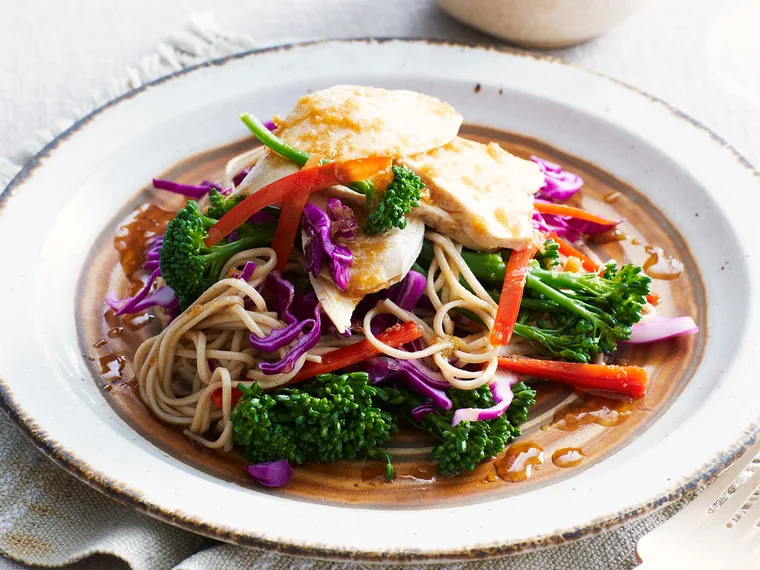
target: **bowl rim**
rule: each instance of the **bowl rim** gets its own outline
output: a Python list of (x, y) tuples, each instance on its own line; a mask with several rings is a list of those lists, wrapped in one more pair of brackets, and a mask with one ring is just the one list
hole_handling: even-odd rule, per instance
[[(85, 483), (124, 505), (185, 530), (227, 542), (270, 550), (286, 554), (326, 559), (405, 562), (418, 561), (471, 560), (489, 558), (560, 545), (607, 530), (680, 499), (692, 491), (712, 481), (749, 447), (754, 443), (760, 434), (760, 425), (754, 422), (747, 425), (731, 447), (717, 454), (700, 469), (684, 478), (685, 482), (668, 489), (649, 501), (631, 506), (623, 511), (591, 521), (582, 527), (564, 530), (534, 537), (530, 542), (507, 542), (485, 547), (470, 547), (455, 551), (443, 550), (411, 553), (364, 550), (356, 553), (346, 549), (285, 543), (244, 533), (232, 532), (190, 517), (177, 515), (125, 488), (114, 479), (91, 468), (87, 462), (73, 455), (24, 413), (16, 401), (8, 384), (0, 377), (0, 407), (24, 435), (39, 449), (59, 465)], [(539, 54), (513, 47), (489, 44), (480, 44), (424, 38), (359, 37), (344, 39), (329, 39), (287, 43), (244, 51), (188, 67), (142, 85), (98, 107), (77, 121), (47, 144), (21, 169), (0, 193), (0, 212), (16, 190), (37, 170), (56, 148), (104, 111), (147, 90), (203, 68), (216, 67), (243, 58), (324, 44), (380, 44), (397, 42), (455, 47), (475, 51), (493, 51), (523, 58), (549, 62), (575, 68), (613, 82), (663, 107), (667, 112), (701, 130), (731, 155), (747, 172), (760, 182), (760, 171), (723, 139), (701, 123), (661, 99), (614, 78), (550, 55)]]

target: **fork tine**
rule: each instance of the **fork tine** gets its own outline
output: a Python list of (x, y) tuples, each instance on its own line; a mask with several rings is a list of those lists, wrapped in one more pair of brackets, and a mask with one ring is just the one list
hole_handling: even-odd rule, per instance
[[(745, 462), (738, 460), (733, 463), (727, 470), (720, 475), (719, 479), (715, 481), (710, 485), (699, 495), (699, 499), (707, 500), (709, 497), (710, 503), (708, 507), (715, 503), (724, 492), (729, 488), (731, 484), (746, 468)], [(760, 451), (760, 436), (742, 455), (742, 458), (756, 457)], [(717, 510), (722, 510), (723, 506)]]
[[(726, 512), (727, 520), (741, 508), (754, 493), (760, 485), (760, 470), (757, 470), (750, 479), (743, 484), (719, 510), (720, 510), (732, 503), (732, 512), (730, 515)], [(759, 499), (753, 503), (748, 511), (744, 513), (741, 519), (734, 525), (733, 530), (743, 533), (749, 532), (757, 524), (760, 519), (760, 508), (758, 508)], [(740, 495), (739, 499), (734, 500), (734, 495)]]

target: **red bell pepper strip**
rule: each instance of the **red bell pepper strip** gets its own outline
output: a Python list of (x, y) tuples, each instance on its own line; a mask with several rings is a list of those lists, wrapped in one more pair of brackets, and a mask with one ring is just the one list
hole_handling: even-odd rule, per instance
[(534, 204), (534, 209), (542, 214), (567, 216), (603, 225), (615, 225), (617, 222), (592, 214), (580, 208), (567, 205), (536, 201)]
[(590, 272), (597, 272), (600, 266), (585, 254), (576, 248), (568, 241), (558, 236), (555, 232), (549, 233), (549, 238), (554, 240), (558, 245), (559, 252), (568, 257), (573, 256), (581, 260), (583, 268)]
[[(297, 375), (286, 384), (289, 385), (312, 378), (318, 375), (327, 373), (350, 366), (378, 354), (379, 351), (366, 340), (338, 349), (322, 355), (322, 363), (306, 362)], [(378, 340), (392, 347), (398, 347), (421, 337), (423, 331), (413, 322), (400, 323), (375, 336)], [(222, 408), (222, 391), (220, 387), (211, 394), (211, 399), (217, 408)], [(234, 408), (243, 392), (233, 386), (231, 402)]]
[(387, 157), (373, 157), (339, 162), (334, 162), (303, 170), (275, 181), (249, 196), (227, 213), (213, 226), (209, 229), (205, 242), (208, 248), (218, 243), (241, 225), (252, 215), (266, 207), (279, 203), (282, 205), (281, 213), (282, 217), (276, 233), (274, 249), (278, 256), (278, 268), (283, 268), (296, 237), (298, 224), (305, 203), (310, 193), (339, 184), (345, 184), (370, 179), (377, 174), (391, 168), (391, 159)]
[[(222, 395), (223, 393), (221, 388), (218, 388), (212, 392), (210, 398), (215, 406), (221, 410), (223, 403), (223, 399)], [(231, 387), (231, 407), (234, 408), (239, 400), (243, 393), (235, 387)]]
[[(366, 339), (355, 344), (337, 349), (322, 355), (322, 363), (306, 362), (298, 374), (287, 383), (290, 385), (311, 378), (317, 375), (331, 372), (357, 363), (376, 355), (380, 352)], [(378, 340), (394, 348), (415, 340), (422, 336), (422, 330), (413, 322), (406, 322), (389, 328), (376, 336)]]
[(646, 393), (648, 385), (648, 378), (646, 369), (636, 366), (625, 366), (590, 364), (512, 357), (500, 357), (499, 366), (515, 373), (543, 378), (570, 385), (577, 389), (584, 390), (595, 390), (625, 394), (633, 398), (642, 398)]
[(655, 293), (651, 293), (645, 296), (647, 302), (654, 306), (656, 306), (660, 304), (661, 300), (661, 298), (659, 294)]
[(539, 248), (538, 244), (531, 242), (527, 247), (521, 250), (512, 251), (508, 262), (496, 316), (490, 338), (491, 344), (495, 346), (503, 346), (509, 343), (517, 320), (525, 283), (531, 260)]

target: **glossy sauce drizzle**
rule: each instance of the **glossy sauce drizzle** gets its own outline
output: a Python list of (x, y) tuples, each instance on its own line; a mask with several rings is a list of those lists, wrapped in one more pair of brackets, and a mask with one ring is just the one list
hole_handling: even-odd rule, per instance
[(643, 264), (644, 271), (651, 277), (656, 279), (671, 280), (680, 276), (684, 269), (683, 265), (679, 260), (666, 255), (661, 247), (655, 246), (647, 246), (645, 249), (650, 256)]
[(501, 479), (511, 482), (519, 482), (528, 479), (531, 475), (533, 467), (539, 466), (543, 461), (544, 456), (542, 448), (536, 444), (529, 442), (519, 442), (510, 446), (503, 457), (494, 462), (496, 472)]
[(103, 379), (110, 381), (123, 380), (123, 372), (127, 361), (124, 356), (115, 354), (107, 354), (97, 359), (101, 368), (100, 374)]
[(580, 448), (567, 447), (558, 449), (552, 454), (552, 461), (554, 465), (560, 468), (571, 468), (579, 465), (587, 458)]
[(574, 431), (583, 426), (593, 424), (609, 427), (613, 427), (619, 425), (628, 419), (636, 406), (636, 402), (628, 400), (618, 400), (593, 396), (588, 396), (582, 401), (569, 404), (558, 409), (554, 416), (552, 426), (563, 431)]
[(163, 209), (153, 204), (143, 204), (118, 228), (113, 242), (115, 249), (119, 252), (120, 262), (126, 275), (131, 279), (144, 262), (144, 251), (146, 241), (153, 236), (161, 234), (170, 220), (174, 217), (174, 213)]
[(597, 234), (592, 238), (594, 243), (598, 245), (602, 245), (627, 240), (629, 236), (622, 232), (617, 228), (613, 228), (613, 229)]

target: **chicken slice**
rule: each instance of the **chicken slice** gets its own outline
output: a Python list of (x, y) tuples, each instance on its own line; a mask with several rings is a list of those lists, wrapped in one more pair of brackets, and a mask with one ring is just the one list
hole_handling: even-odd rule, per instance
[[(404, 278), (421, 252), (425, 229), (423, 221), (411, 219), (404, 230), (395, 229), (382, 235), (367, 236), (358, 231), (355, 240), (342, 242), (352, 253), (354, 257), (349, 273), (349, 282), (345, 291), (340, 291), (324, 268), (316, 278), (310, 274), (311, 283), (324, 311), (330, 318), (341, 334), (350, 328), (353, 311), (365, 295), (386, 289)], [(305, 247), (308, 239), (304, 231), (302, 235)]]
[(537, 164), (511, 155), (495, 143), (483, 144), (458, 137), (447, 145), (422, 154), (400, 159), (399, 163), (408, 167), (422, 179), (426, 186), (420, 206), (412, 212), (428, 225), (449, 236), (465, 246), (479, 250), (502, 248), (523, 249), (533, 237), (532, 219), (533, 195), (543, 186), (544, 178)]
[(234, 191), (234, 194), (242, 193), (247, 196), (256, 192), (265, 186), (275, 181), (299, 171), (300, 167), (295, 163), (280, 156), (268, 149), (266, 155), (258, 161), (249, 172)]
[(303, 150), (332, 160), (360, 158), (372, 156), (388, 156), (392, 158), (425, 152), (446, 144), (455, 138), (463, 119), (451, 106), (431, 96), (405, 90), (388, 90), (364, 86), (342, 85), (308, 94), (299, 100), (289, 115), (282, 119), (275, 118), (277, 133), (284, 141)]

